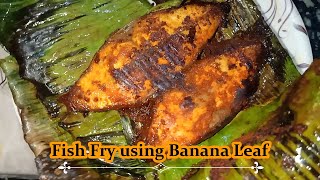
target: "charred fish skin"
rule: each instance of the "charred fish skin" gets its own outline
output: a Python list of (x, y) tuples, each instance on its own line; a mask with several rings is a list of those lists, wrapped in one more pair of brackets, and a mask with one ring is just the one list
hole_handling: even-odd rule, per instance
[(178, 143), (182, 145), (190, 145), (200, 142), (223, 126), (247, 104), (249, 91), (256, 82), (256, 76), (258, 69), (258, 62), (261, 50), (261, 43), (254, 43), (254, 44), (236, 48), (223, 54), (213, 57), (207, 57), (194, 64), (191, 68), (186, 71), (185, 76), (185, 88), (175, 88), (165, 92), (161, 98), (157, 100), (151, 111), (153, 112), (151, 119), (150, 127), (143, 131), (138, 139), (144, 141), (148, 144), (155, 145), (165, 145), (168, 143)]
[(70, 110), (77, 111), (99, 111), (122, 108), (146, 102), (154, 93), (168, 89), (176, 84), (175, 82), (182, 78), (181, 71), (194, 62), (208, 40), (212, 38), (224, 15), (224, 9), (221, 4), (203, 3), (194, 3), (175, 8), (157, 11), (149, 14), (132, 23), (126, 28), (121, 30), (110, 37), (97, 53), (90, 65), (73, 87), (64, 95), (60, 99)]

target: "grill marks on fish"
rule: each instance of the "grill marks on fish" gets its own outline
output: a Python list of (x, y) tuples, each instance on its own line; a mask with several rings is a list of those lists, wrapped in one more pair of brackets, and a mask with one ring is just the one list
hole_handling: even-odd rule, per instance
[[(174, 67), (180, 66), (184, 66), (185, 62), (184, 55), (180, 52), (184, 52), (181, 45), (187, 42), (193, 43), (189, 39), (186, 35), (176, 34), (171, 37), (166, 41), (162, 42), (157, 46), (153, 46), (147, 47), (139, 52), (135, 53), (136, 55), (131, 63), (125, 65), (121, 68), (112, 70), (112, 74), (118, 82), (131, 89), (140, 90), (144, 89), (144, 81), (150, 80), (152, 85), (157, 89), (164, 90), (174, 86), (175, 82), (180, 79), (181, 79), (182, 75), (180, 71), (176, 71)], [(158, 62), (161, 57), (164, 62)]]

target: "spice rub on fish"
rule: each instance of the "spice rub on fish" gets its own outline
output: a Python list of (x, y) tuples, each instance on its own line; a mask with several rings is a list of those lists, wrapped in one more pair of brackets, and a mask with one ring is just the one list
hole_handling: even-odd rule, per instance
[(253, 42), (240, 47), (237, 43), (228, 46), (223, 54), (216, 56), (208, 56), (193, 65), (184, 73), (185, 77), (185, 84), (183, 88), (175, 88), (166, 92), (156, 100), (153, 106), (150, 110), (151, 114), (151, 122), (149, 127), (144, 127), (138, 139), (152, 145), (164, 145), (167, 143), (173, 142), (185, 145), (195, 144), (212, 134), (222, 127), (246, 105), (250, 93), (255, 86), (258, 62), (261, 50), (261, 44), (257, 42)]
[(95, 56), (89, 67), (68, 93), (61, 97), (61, 101), (65, 103), (70, 110), (77, 111), (97, 111), (127, 107), (138, 103), (142, 103), (149, 99), (154, 93), (163, 90), (173, 87), (176, 81), (181, 78), (181, 70), (194, 62), (205, 44), (214, 34), (219, 25), (224, 14), (220, 4), (204, 3), (190, 4), (181, 7), (158, 11), (149, 14), (132, 23), (127, 27), (112, 35), (101, 48)]

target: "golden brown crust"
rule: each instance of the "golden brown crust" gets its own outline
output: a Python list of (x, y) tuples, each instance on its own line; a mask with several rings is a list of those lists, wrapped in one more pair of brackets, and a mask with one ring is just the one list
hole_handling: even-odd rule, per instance
[(147, 144), (158, 145), (164, 145), (167, 143), (174, 142), (185, 145), (194, 144), (205, 138), (211, 133), (221, 126), (224, 121), (237, 113), (247, 103), (247, 86), (253, 85), (253, 78), (257, 71), (257, 59), (261, 50), (260, 44), (257, 43), (236, 49), (215, 57), (208, 57), (202, 60), (190, 67), (185, 74), (185, 86), (182, 88), (175, 88), (164, 93), (162, 97), (157, 100), (151, 111), (153, 113), (151, 118), (152, 122), (149, 128), (145, 128), (139, 140), (144, 140)]
[(167, 10), (162, 10), (152, 13), (141, 18), (124, 29), (113, 35), (102, 47), (97, 54), (89, 67), (68, 93), (64, 95), (61, 99), (70, 109), (77, 111), (97, 111), (125, 107), (139, 103), (143, 103), (157, 91), (167, 89), (173, 86), (178, 79), (181, 79), (181, 71), (195, 60), (205, 43), (212, 37), (222, 18), (223, 14), (219, 5), (204, 3), (200, 4), (191, 4), (180, 7)]

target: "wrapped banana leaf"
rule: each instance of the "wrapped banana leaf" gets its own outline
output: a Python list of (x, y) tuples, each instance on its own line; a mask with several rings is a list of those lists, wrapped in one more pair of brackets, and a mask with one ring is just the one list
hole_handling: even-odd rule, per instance
[[(157, 6), (153, 7), (148, 0), (95, 0), (91, 1), (81, 0), (46, 0), (42, 1), (34, 0), (7, 0), (0, 3), (0, 17), (5, 20), (0, 22), (0, 40), (10, 52), (12, 56), (0, 61), (1, 67), (6, 74), (16, 103), (21, 112), (21, 116), (26, 140), (37, 157), (36, 161), (41, 179), (69, 179), (73, 178), (86, 179), (132, 179), (138, 177), (166, 179), (189, 177), (190, 178), (211, 177), (212, 171), (200, 171), (190, 172), (188, 168), (182, 169), (168, 169), (158, 172), (145, 169), (124, 169), (120, 166), (141, 167), (152, 166), (143, 160), (125, 160), (118, 158), (112, 163), (107, 163), (101, 160), (81, 160), (67, 161), (73, 166), (94, 167), (109, 166), (113, 169), (70, 169), (66, 175), (58, 168), (65, 160), (50, 160), (49, 155), (49, 141), (65, 141), (69, 143), (78, 140), (85, 144), (91, 141), (99, 141), (105, 144), (126, 145), (131, 145), (135, 135), (131, 121), (114, 110), (96, 113), (92, 112), (79, 113), (73, 112), (68, 112), (65, 106), (58, 102), (59, 97), (71, 87), (88, 66), (93, 56), (103, 43), (112, 33), (151, 11), (174, 7), (186, 2), (181, 0), (155, 1)], [(261, 42), (267, 50), (264, 64), (260, 74), (260, 84), (256, 93), (251, 99), (251, 106), (241, 112), (225, 127), (212, 137), (201, 143), (200, 145), (226, 145), (248, 133), (254, 133), (270, 122), (275, 115), (287, 101), (279, 97), (299, 75), (284, 49), (280, 46), (274, 35), (263, 21), (258, 11), (251, 0), (229, 0), (230, 12), (224, 23), (217, 31), (214, 41), (221, 41), (246, 34), (262, 37)], [(196, 160), (176, 160), (164, 162), (166, 166), (173, 167), (178, 166), (209, 165), (215, 162)], [(231, 171), (218, 173), (226, 177), (239, 177), (248, 172), (235, 172)], [(316, 170), (314, 160), (309, 162), (312, 166), (312, 172), (303, 171), (307, 177), (312, 177)], [(238, 167), (242, 163), (251, 163), (247, 161), (238, 161), (231, 164)], [(317, 141), (309, 135), (315, 130), (310, 130), (307, 136), (312, 143)], [(309, 144), (309, 139), (302, 139), (304, 145)], [(306, 122), (300, 118), (299, 124)], [(296, 110), (296, 106), (292, 106), (292, 110)], [(271, 132), (269, 139), (274, 137)], [(223, 2), (213, 0), (209, 2)], [(314, 90), (310, 88), (305, 92)]]
[[(34, 85), (27, 81), (23, 79), (19, 76), (19, 70), (18, 65), (15, 59), (11, 56), (1, 61), (1, 67), (4, 71), (8, 79), (9, 85), (12, 90), (16, 105), (21, 109), (21, 115), (22, 121), (25, 138), (31, 148), (37, 157), (36, 161), (40, 172), (40, 177), (44, 179), (48, 179), (48, 176), (54, 176), (62, 173), (60, 172), (56, 172), (57, 174), (53, 174), (53, 170), (57, 168), (64, 161), (62, 160), (58, 161), (58, 162), (50, 160), (48, 157), (49, 151), (49, 142), (54, 141), (61, 141), (72, 142), (73, 140), (72, 136), (62, 128), (58, 126), (58, 121), (54, 119), (51, 119), (46, 110), (41, 102), (36, 96), (36, 89)], [(76, 172), (77, 175), (82, 175), (82, 174), (95, 176), (99, 176), (97, 173), (91, 170), (80, 172)]]

